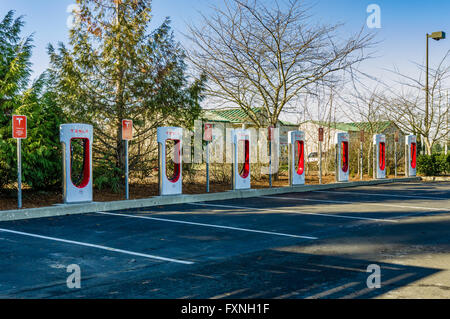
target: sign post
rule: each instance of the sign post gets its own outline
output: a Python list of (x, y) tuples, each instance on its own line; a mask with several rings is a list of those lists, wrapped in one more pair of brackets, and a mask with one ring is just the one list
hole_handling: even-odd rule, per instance
[(364, 135), (365, 133), (363, 129), (361, 132), (360, 130), (360, 180), (363, 180), (363, 149), (364, 140), (365, 136)]
[(127, 201), (129, 198), (129, 165), (128, 144), (129, 140), (132, 140), (133, 136), (133, 124), (132, 120), (122, 120), (122, 138), (125, 142), (125, 196)]
[(204, 124), (204, 134), (203, 138), (206, 143), (206, 191), (208, 194), (210, 190), (209, 187), (210, 176), (209, 175), (209, 164), (210, 160), (209, 149), (209, 145), (212, 140), (212, 125), (213, 124), (208, 123)]
[(318, 131), (319, 147), (319, 184), (322, 184), (322, 144), (324, 137), (324, 130), (321, 126)]
[(13, 129), (13, 138), (17, 139), (17, 153), (18, 183), (18, 209), (22, 208), (22, 171), (21, 140), (27, 138), (27, 117), (20, 115), (13, 115), (13, 119), (12, 123)]
[(269, 126), (268, 129), (269, 150), (269, 187), (272, 188), (272, 141), (274, 137), (274, 126)]
[(399, 131), (395, 131), (394, 140), (394, 155), (395, 171), (395, 178), (397, 178), (397, 144), (399, 140)]

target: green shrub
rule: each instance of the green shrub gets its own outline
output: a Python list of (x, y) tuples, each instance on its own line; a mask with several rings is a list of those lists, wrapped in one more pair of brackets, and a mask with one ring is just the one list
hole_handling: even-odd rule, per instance
[(427, 176), (434, 176), (436, 173), (436, 167), (434, 162), (433, 164), (433, 160), (432, 156), (426, 155), (418, 155), (417, 158), (417, 172), (420, 174)]
[(424, 175), (429, 176), (434, 176), (439, 175), (446, 174), (450, 173), (450, 155), (440, 154), (435, 154), (431, 155), (418, 155), (417, 160), (417, 172)]

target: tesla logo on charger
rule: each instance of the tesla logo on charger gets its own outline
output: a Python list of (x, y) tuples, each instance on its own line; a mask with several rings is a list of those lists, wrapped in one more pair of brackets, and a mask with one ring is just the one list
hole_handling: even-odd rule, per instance
[(13, 138), (20, 139), (26, 139), (27, 137), (27, 118), (26, 116), (18, 115), (13, 115), (13, 122), (12, 120), (13, 128)]
[(88, 132), (87, 128), (86, 130), (80, 129), (71, 129), (71, 131), (70, 129), (71, 133), (83, 134), (87, 134)]
[(133, 124), (132, 120), (122, 120), (122, 139), (125, 140), (132, 140), (133, 136)]
[(204, 125), (204, 135), (203, 137), (204, 141), (208, 141), (211, 142), (213, 138), (212, 133), (212, 131), (213, 125), (208, 123)]

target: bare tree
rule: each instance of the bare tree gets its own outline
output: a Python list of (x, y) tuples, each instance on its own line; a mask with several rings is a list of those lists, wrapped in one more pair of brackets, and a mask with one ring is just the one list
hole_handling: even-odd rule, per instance
[[(317, 83), (330, 84), (338, 80), (336, 74), (370, 57), (364, 50), (373, 44), (373, 34), (365, 34), (361, 31), (345, 40), (338, 40), (338, 31), (342, 25), (318, 25), (311, 22), (310, 9), (301, 0), (273, 1), (269, 7), (256, 0), (224, 0), (224, 10), (214, 6), (214, 13), (207, 17), (203, 15), (202, 27), (190, 26), (190, 38), (195, 46), (189, 55), (191, 62), (199, 73), (207, 74), (208, 82), (206, 94), (217, 102), (237, 105), (243, 109), (258, 127), (268, 124), (276, 125), (281, 112), (286, 105), (294, 103), (301, 93), (307, 93), (311, 85)], [(254, 110), (255, 106), (264, 108), (263, 114), (257, 114)]]
[[(374, 87), (367, 87), (359, 78), (352, 74), (351, 91), (347, 94), (339, 94), (338, 97), (340, 98), (341, 110), (351, 122), (355, 122), (359, 129), (364, 132), (365, 140), (363, 144), (363, 149), (366, 153), (367, 169), (368, 176), (371, 172), (373, 155), (372, 139), (371, 138), (374, 134), (381, 133), (380, 129), (384, 121), (388, 120), (388, 119), (384, 111), (384, 91), (377, 85)], [(357, 165), (364, 171), (364, 167), (361, 168), (360, 160)]]
[[(450, 49), (435, 69), (430, 69), (429, 108), (425, 108), (425, 93), (422, 75), (417, 79), (407, 75), (403, 74), (398, 70), (391, 71), (401, 77), (397, 82), (402, 86), (400, 90), (389, 89), (390, 95), (384, 98), (384, 106), (388, 113), (389, 118), (393, 120), (402, 131), (410, 133), (418, 134), (426, 147), (426, 153), (430, 155), (434, 144), (439, 141), (445, 140), (449, 133), (449, 128), (447, 124), (447, 119), (449, 111), (449, 102), (448, 98), (450, 71), (450, 65), (448, 65), (448, 59), (450, 55)], [(425, 74), (425, 68), (421, 65), (417, 65), (421, 75)]]

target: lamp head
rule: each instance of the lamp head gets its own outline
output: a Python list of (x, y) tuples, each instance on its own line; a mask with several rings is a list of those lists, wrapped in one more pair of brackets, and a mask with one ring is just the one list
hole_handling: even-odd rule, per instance
[(440, 39), (445, 39), (446, 37), (446, 36), (445, 32), (441, 31), (437, 32), (433, 32), (430, 36), (429, 34), (429, 37), (437, 41), (442, 40)]

